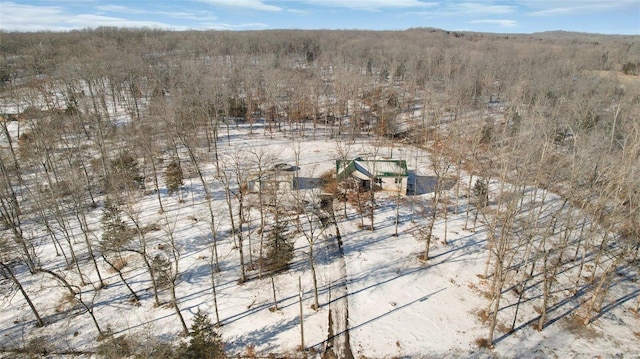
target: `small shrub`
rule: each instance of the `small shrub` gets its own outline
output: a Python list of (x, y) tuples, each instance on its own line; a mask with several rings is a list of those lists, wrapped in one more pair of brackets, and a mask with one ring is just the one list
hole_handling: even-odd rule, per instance
[(124, 258), (119, 258), (115, 261), (114, 266), (117, 271), (121, 271), (128, 263), (126, 259)]
[(49, 350), (47, 346), (48, 342), (46, 338), (42, 337), (36, 337), (31, 339), (26, 343), (25, 352), (32, 355), (44, 356), (48, 354)]
[(142, 226), (142, 230), (143, 234), (147, 234), (147, 233), (161, 230), (161, 226), (156, 223), (151, 223), (153, 224), (149, 224), (143, 227)]
[(485, 338), (478, 338), (477, 340), (476, 338), (476, 343), (479, 347), (484, 348), (493, 348), (493, 344), (488, 340)]
[(171, 344), (162, 342), (158, 342), (151, 346), (150, 350), (146, 352), (137, 353), (135, 356), (136, 359), (149, 359), (162, 358), (166, 359), (179, 358), (179, 353), (176, 352), (176, 348)]
[(329, 170), (320, 175), (320, 185), (323, 191), (327, 193), (333, 194), (337, 194), (339, 186), (338, 187), (338, 182), (334, 175), (334, 170)]
[(117, 359), (131, 356), (133, 354), (133, 350), (134, 345), (124, 336), (125, 335), (117, 337), (110, 334), (97, 348), (97, 353), (100, 357), (108, 359)]
[(513, 328), (512, 328), (508, 326), (503, 323), (498, 323), (496, 327), (497, 330), (503, 333), (508, 333), (512, 332)]
[(27, 146), (33, 143), (34, 141), (34, 137), (32, 133), (31, 132), (23, 131), (20, 135), (18, 139), (18, 142), (19, 146)]
[(483, 323), (487, 321), (489, 318), (489, 313), (485, 310), (479, 310), (477, 313), (478, 317), (480, 318)]
[(246, 347), (244, 357), (247, 358), (255, 359), (256, 358), (256, 354), (254, 345), (252, 344), (250, 344), (250, 345)]
[(494, 129), (492, 124), (486, 124), (483, 128), (481, 133), (480, 142), (480, 143), (484, 144), (488, 144), (492, 142)]
[(68, 308), (72, 308), (77, 302), (75, 296), (69, 293), (65, 293), (56, 307), (56, 312), (62, 312)]
[(627, 75), (631, 75), (636, 76), (640, 75), (640, 63), (634, 63), (631, 62), (624, 64), (622, 68), (622, 72)]

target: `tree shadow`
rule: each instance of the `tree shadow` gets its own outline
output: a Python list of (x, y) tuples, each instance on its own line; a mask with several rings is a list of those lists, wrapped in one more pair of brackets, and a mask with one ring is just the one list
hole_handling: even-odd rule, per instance
[(433, 192), (436, 186), (437, 180), (436, 176), (420, 176), (415, 173), (415, 171), (409, 171), (407, 182), (407, 195), (421, 195)]
[(225, 349), (229, 352), (241, 352), (249, 346), (257, 343), (266, 344), (266, 348), (260, 348), (260, 351), (268, 353), (279, 348), (275, 340), (277, 335), (292, 329), (299, 325), (300, 321), (297, 316), (292, 319), (287, 321), (283, 321), (271, 326), (259, 328), (247, 333), (245, 333), (230, 343), (226, 342)]
[[(580, 306), (579, 298), (586, 292), (588, 285), (584, 285), (571, 296), (567, 297), (548, 308), (546, 312), (548, 316), (549, 316), (557, 310), (567, 304), (574, 303), (573, 305), (564, 312), (546, 321), (543, 325), (543, 329), (576, 311)], [(539, 321), (540, 316), (535, 316), (534, 318), (530, 319), (493, 340), (495, 345), (499, 343), (513, 334)], [(536, 297), (532, 298), (529, 298), (528, 301), (535, 299)], [(505, 309), (503, 307), (499, 310)]]
[[(416, 196), (434, 192), (439, 179), (435, 176), (421, 176), (416, 174), (415, 171), (409, 171), (407, 182), (407, 195), (414, 195)], [(456, 181), (454, 180), (444, 178), (443, 180), (442, 189), (444, 191), (449, 190), (454, 187)]]
[(403, 305), (395, 307), (394, 309), (365, 321), (355, 326), (350, 327), (343, 331), (335, 334), (329, 337), (325, 340), (316, 344), (310, 346), (306, 349), (317, 348), (321, 348), (325, 343), (330, 341), (339, 336), (344, 335), (349, 331), (358, 329), (374, 322), (382, 318), (409, 307), (414, 304), (420, 302), (424, 302), (432, 296), (441, 292), (447, 288), (442, 288), (438, 290), (426, 295), (409, 302)]
[(304, 177), (295, 177), (293, 183), (293, 188), (295, 189), (306, 190), (317, 189), (321, 187), (322, 183), (322, 179), (318, 178)]

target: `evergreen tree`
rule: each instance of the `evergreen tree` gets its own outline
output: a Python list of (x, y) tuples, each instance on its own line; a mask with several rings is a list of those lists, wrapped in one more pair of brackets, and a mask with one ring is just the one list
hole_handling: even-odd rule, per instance
[(490, 144), (493, 139), (493, 135), (494, 129), (492, 124), (486, 123), (482, 129), (481, 134), (480, 143), (485, 144)]
[(155, 278), (158, 287), (166, 288), (170, 284), (171, 276), (171, 263), (167, 258), (160, 254), (156, 254), (151, 261), (151, 265)]
[(476, 197), (476, 207), (481, 208), (487, 206), (488, 202), (488, 184), (486, 180), (482, 179), (477, 179), (474, 185), (473, 190)]
[(166, 169), (165, 174), (165, 180), (169, 195), (179, 190), (183, 183), (183, 172), (179, 162), (174, 159), (169, 164)]
[(207, 314), (198, 309), (198, 311), (194, 317), (189, 336), (189, 343), (183, 347), (181, 358), (203, 359), (225, 358), (224, 348), (224, 344), (221, 339), (220, 335), (215, 328)]
[(267, 252), (267, 256), (268, 270), (274, 272), (279, 272), (288, 269), (289, 264), (293, 258), (294, 252), (293, 254), (294, 247), (290, 240), (289, 235), (286, 231), (287, 227), (287, 222), (282, 222), (277, 224), (267, 237), (267, 243), (268, 247)]
[(102, 247), (107, 250), (118, 250), (128, 243), (132, 238), (132, 233), (126, 223), (122, 220), (119, 207), (118, 207), (117, 203), (107, 198), (105, 201), (105, 207), (103, 211), (102, 221), (103, 231), (101, 243)]
[(144, 183), (144, 177), (141, 176), (137, 160), (127, 151), (124, 151), (110, 163), (111, 170), (111, 174), (107, 185), (110, 190), (117, 190), (121, 191), (126, 190), (130, 190), (143, 187)]

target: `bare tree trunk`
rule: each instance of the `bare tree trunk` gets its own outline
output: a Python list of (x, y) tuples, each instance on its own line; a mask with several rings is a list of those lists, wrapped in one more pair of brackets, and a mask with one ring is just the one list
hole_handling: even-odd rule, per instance
[(304, 332), (304, 326), (303, 321), (304, 323), (303, 312), (303, 305), (302, 303), (303, 295), (301, 283), (301, 277), (299, 277), (299, 310), (300, 326), (301, 344), (301, 348), (303, 351), (305, 347)]
[(154, 298), (154, 303), (156, 307), (160, 307), (160, 302), (158, 290), (158, 285), (156, 277), (156, 272), (153, 266), (149, 260), (147, 249), (147, 243), (145, 234), (143, 230), (140, 225), (137, 215), (131, 207), (127, 206), (126, 214), (133, 223), (136, 229), (138, 236), (139, 245), (140, 249), (133, 251), (141, 256), (149, 273), (151, 281)]
[(91, 260), (98, 277), (99, 281), (99, 286), (101, 289), (105, 285), (96, 260), (93, 250), (93, 246), (89, 237), (90, 229), (89, 229), (85, 213), (81, 203), (78, 203), (78, 199), (74, 197), (74, 203), (75, 201), (74, 210), (75, 216), (78, 221), (85, 240), (89, 256)]
[(213, 299), (214, 309), (216, 317), (216, 323), (217, 327), (221, 327), (221, 323), (219, 314), (218, 305), (217, 294), (215, 277), (216, 275), (216, 268), (215, 268), (213, 263), (210, 263), (211, 269), (211, 280)]
[(395, 229), (394, 236), (397, 237), (398, 235), (399, 217), (399, 207), (400, 209), (399, 201), (399, 197), (396, 201), (395, 217), (395, 221), (394, 225)]
[(446, 198), (444, 202), (443, 201), (444, 207), (443, 217), (444, 221), (444, 226), (443, 243), (446, 244), (447, 244), (447, 240), (448, 224), (448, 201)]
[(38, 327), (43, 327), (45, 324), (41, 318), (37, 310), (26, 291), (24, 289), (22, 285), (14, 275), (12, 270), (5, 263), (0, 261), (0, 266), (4, 269), (5, 275), (11, 279), (23, 296), (30, 308), (36, 319), (37, 324), (35, 325)]
[(543, 290), (543, 301), (540, 315), (539, 320), (537, 326), (537, 330), (541, 332), (544, 327), (544, 323), (546, 322), (546, 317), (548, 305), (548, 301), (550, 289), (550, 284), (551, 278), (549, 278), (548, 267), (548, 259), (550, 252), (549, 250), (546, 250), (544, 255), (543, 262), (543, 276), (542, 280)]
[(21, 219), (22, 212), (16, 191), (14, 187), (16, 185), (11, 177), (17, 177), (18, 184), (22, 183), (22, 178), (19, 165), (13, 147), (13, 143), (5, 122), (0, 122), (0, 126), (4, 134), (7, 139), (12, 157), (15, 173), (11, 175), (5, 165), (4, 161), (0, 160), (0, 174), (2, 177), (2, 191), (5, 193), (0, 193), (0, 219), (4, 225), (10, 229), (16, 242), (20, 247), (26, 263), (31, 273), (35, 273), (37, 267), (30, 249), (31, 245), (23, 235)]
[(57, 203), (52, 205), (55, 209), (55, 218), (59, 225), (62, 229), (63, 235), (67, 243), (73, 264), (76, 270), (81, 281), (81, 285), (86, 285), (85, 277), (81, 270), (79, 266), (79, 262), (77, 259), (74, 248), (73, 243), (75, 240), (73, 233), (69, 233), (67, 221), (65, 217), (59, 210)]
[(170, 242), (173, 268), (172, 266), (170, 276), (168, 283), (170, 288), (171, 303), (182, 327), (182, 333), (185, 337), (190, 333), (179, 307), (176, 291), (177, 281), (179, 277), (179, 263), (180, 255), (174, 237), (175, 223), (170, 223), (165, 215), (165, 230)]
[[(611, 280), (611, 276), (615, 271), (618, 266), (624, 257), (623, 253), (619, 253), (615, 259), (601, 276), (596, 287), (593, 292), (591, 299), (588, 301), (586, 313), (583, 323), (585, 325), (589, 324), (593, 319), (592, 313), (597, 309), (597, 313), (601, 311), (601, 304), (603, 303), (608, 292), (608, 288)], [(599, 302), (599, 306), (595, 305)], [(602, 298), (598, 300), (600, 296)]]
[(313, 288), (314, 292), (314, 310), (317, 311), (319, 310), (319, 301), (318, 288), (317, 279), (313, 249), (313, 242), (311, 242), (309, 247), (309, 251), (308, 258), (309, 260), (312, 277)]
[[(212, 239), (212, 244), (214, 248), (214, 252), (215, 264), (218, 271), (219, 269), (217, 246), (217, 234), (215, 224), (215, 218), (212, 201), (211, 194), (209, 189), (208, 184), (205, 180), (199, 163), (192, 149), (187, 140), (184, 136), (179, 136), (188, 153), (191, 160), (192, 161), (197, 173), (204, 190), (209, 212), (209, 222), (211, 231)], [(234, 230), (233, 223), (233, 215), (231, 219), (232, 223), (232, 230)], [(216, 153), (216, 159), (217, 157), (217, 151)], [(235, 245), (235, 238), (234, 243)]]
[(89, 305), (82, 299), (82, 295), (80, 290), (74, 290), (73, 288), (65, 278), (54, 272), (46, 269), (40, 268), (39, 271), (45, 273), (49, 274), (62, 283), (72, 296), (77, 299), (77, 300), (87, 312), (90, 316), (101, 338), (104, 334), (94, 314), (93, 309), (93, 304)]
[(120, 268), (116, 266), (111, 262), (106, 257), (103, 252), (102, 256), (103, 260), (116, 272), (123, 283), (129, 291), (133, 297), (135, 303), (139, 303), (140, 299), (133, 289), (130, 286), (125, 279)]
[(277, 311), (278, 309), (278, 303), (276, 295), (276, 290), (274, 278), (272, 273), (270, 276), (272, 288), (273, 298), (274, 306), (274, 310)]
[(489, 332), (488, 343), (491, 349), (494, 347), (494, 334), (497, 323), (497, 317), (499, 310), (500, 306), (501, 294), (504, 282), (503, 278), (503, 274), (502, 261), (499, 259), (497, 259), (494, 274), (494, 286), (492, 294), (493, 300), (493, 307), (491, 311), (491, 320)]
[(170, 290), (172, 306), (173, 307), (182, 327), (182, 334), (186, 337), (189, 333), (189, 331), (183, 316), (181, 313), (178, 303), (176, 293), (176, 286), (172, 279), (170, 286)]
[[(471, 194), (473, 175), (469, 173), (469, 181), (468, 183), (466, 197), (467, 195), (467, 204), (466, 209), (464, 229), (468, 229), (469, 214), (471, 209)], [(476, 215), (477, 217), (477, 212)]]
[[(513, 322), (510, 330), (514, 330), (516, 325), (517, 317), (524, 293), (526, 290), (527, 285), (530, 279), (533, 278), (536, 260), (534, 259), (531, 264), (531, 268), (527, 276), (525, 273), (525, 277), (521, 283), (518, 294), (518, 299), (516, 303), (516, 306), (514, 314)], [(526, 261), (522, 265), (526, 265)]]

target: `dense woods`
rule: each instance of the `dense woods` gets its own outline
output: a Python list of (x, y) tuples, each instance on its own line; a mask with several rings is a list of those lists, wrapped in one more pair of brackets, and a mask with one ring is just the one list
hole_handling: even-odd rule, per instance
[[(346, 188), (323, 176), (324, 190), (295, 191), (291, 198), (270, 187), (251, 195), (246, 184), (255, 178), (264, 178), (281, 161), (276, 153), (261, 147), (238, 149), (231, 146), (240, 127), (251, 137), (269, 141), (283, 137), (304, 147), (305, 142), (322, 140), (344, 160), (355, 156), (349, 141), (369, 141), (378, 156), (396, 157), (403, 147), (427, 151), (434, 185), (423, 204), (403, 194), (391, 197), (397, 208), (410, 206), (421, 250), (413, 255), (424, 267), (431, 263), (434, 225), (454, 215), (464, 216), (467, 231), (485, 234), (486, 272), (478, 274), (487, 305), (478, 314), (487, 332), (477, 345), (493, 349), (499, 332), (506, 336), (530, 325), (540, 332), (552, 323), (549, 313), (567, 302), (577, 303), (569, 314), (585, 327), (622, 304), (639, 313), (640, 211), (640, 37), (551, 32), (517, 36), (418, 29), (396, 32), (338, 31), (175, 32), (147, 29), (102, 28), (62, 33), (0, 33), (0, 131), (0, 276), (5, 309), (24, 299), (33, 317), (1, 327), (33, 328), (53, 325), (67, 315), (89, 319), (95, 334), (90, 351), (109, 357), (125, 355), (216, 357), (222, 355), (218, 306), (217, 286), (232, 280), (238, 285), (260, 279), (273, 293), (274, 310), (278, 310), (274, 277), (288, 270), (298, 250), (313, 277), (313, 308), (318, 309), (317, 245), (332, 221), (340, 240), (338, 221), (347, 214), (347, 205), (357, 208), (362, 230), (378, 231), (375, 214), (380, 195), (373, 190)], [(190, 340), (173, 347), (159, 337), (136, 343), (128, 332), (96, 317), (102, 292), (111, 290), (116, 280), (130, 304), (172, 308), (177, 329)], [(210, 318), (199, 312), (192, 326), (184, 314), (179, 286), (186, 270), (182, 242), (198, 240), (207, 245), (205, 276), (215, 309)], [(53, 342), (49, 347), (28, 334), (22, 342), (0, 340), (0, 348), (8, 353), (85, 351)], [(201, 205), (202, 211), (192, 222), (204, 223), (197, 239), (183, 237), (177, 204)], [(36, 305), (43, 289), (54, 287), (62, 300), (55, 312)], [(151, 216), (139, 204), (150, 197), (159, 210)], [(534, 306), (536, 315), (521, 316), (524, 305)], [(232, 245), (233, 264), (219, 245)], [(187, 190), (187, 184), (203, 189), (200, 197)], [(305, 249), (293, 245), (296, 237), (303, 238)], [(330, 194), (333, 205), (320, 202)]]

